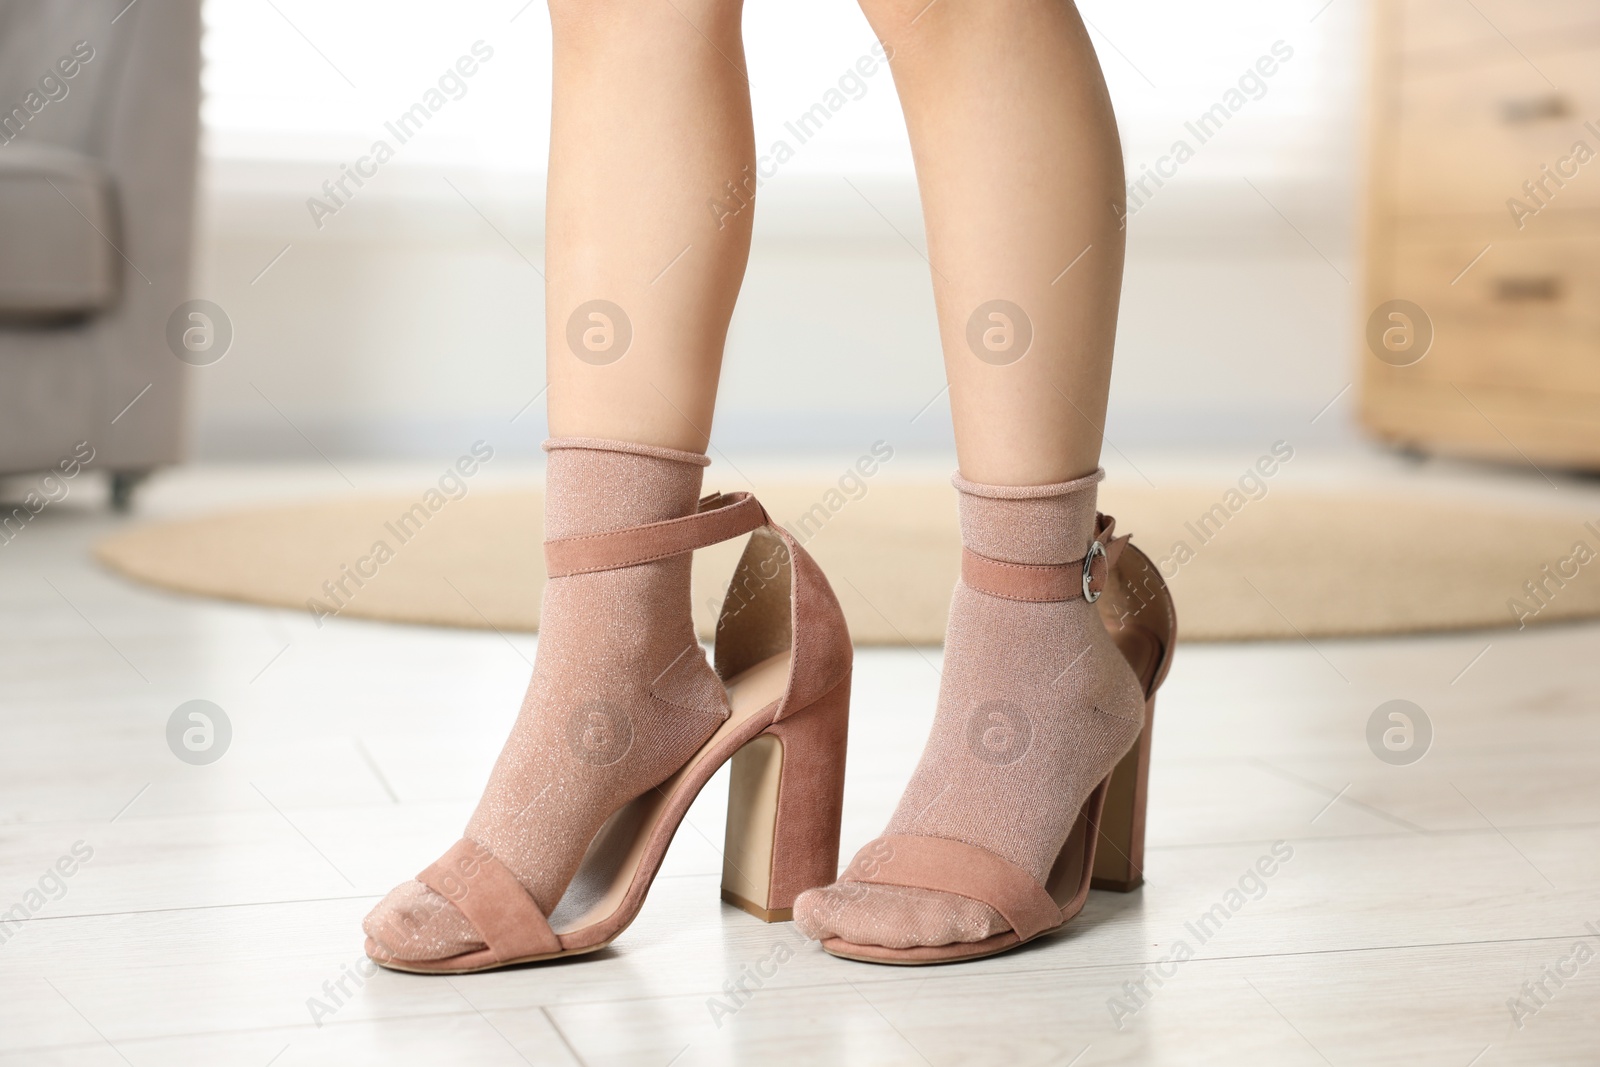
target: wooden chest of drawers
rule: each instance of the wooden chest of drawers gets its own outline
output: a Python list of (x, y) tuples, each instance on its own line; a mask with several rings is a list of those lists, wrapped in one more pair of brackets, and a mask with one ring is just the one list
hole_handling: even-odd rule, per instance
[(1423, 451), (1498, 458), (1544, 466), (1600, 469), (1600, 0), (1374, 0), (1374, 42), (1361, 368), (1361, 421), (1381, 439)]

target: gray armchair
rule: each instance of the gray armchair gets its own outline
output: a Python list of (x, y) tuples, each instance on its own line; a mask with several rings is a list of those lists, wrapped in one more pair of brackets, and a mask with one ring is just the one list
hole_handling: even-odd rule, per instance
[(166, 322), (188, 298), (199, 120), (200, 0), (0, 0), (0, 475), (46, 470), (74, 455), (81, 441), (95, 450), (89, 467), (113, 474), (113, 500), (124, 505), (129, 488), (150, 469), (180, 458), (185, 366), (169, 347)]

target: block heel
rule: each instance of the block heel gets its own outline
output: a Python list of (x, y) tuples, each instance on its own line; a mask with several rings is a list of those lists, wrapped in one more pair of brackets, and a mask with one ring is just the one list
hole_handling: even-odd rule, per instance
[(837, 875), (849, 709), (850, 679), (849, 675), (811, 705), (776, 723), (743, 747), (732, 759), (721, 890), (721, 899), (769, 923), (792, 920), (794, 899), (803, 891), (832, 882)]
[(1153, 696), (1146, 702), (1143, 728), (1133, 748), (1121, 758), (1109, 778), (1104, 806), (1097, 824), (1098, 841), (1095, 855), (1091, 889), (1129, 893), (1143, 884), (1145, 826), (1153, 717), (1155, 700)]

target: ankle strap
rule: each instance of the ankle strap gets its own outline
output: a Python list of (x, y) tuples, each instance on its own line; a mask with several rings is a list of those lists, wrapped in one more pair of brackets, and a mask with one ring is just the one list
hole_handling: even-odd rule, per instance
[(713, 493), (701, 499), (696, 514), (609, 532), (551, 540), (544, 543), (547, 575), (552, 578), (630, 567), (686, 553), (737, 537), (769, 524), (769, 517), (759, 502), (748, 491), (729, 494)]
[(1115, 519), (1097, 513), (1095, 535), (1083, 557), (1066, 563), (1041, 565), (1012, 563), (989, 558), (964, 547), (962, 558), (962, 580), (967, 586), (981, 592), (1006, 599), (1029, 602), (1060, 602), (1083, 598), (1093, 604), (1105, 589), (1108, 577), (1129, 537), (1113, 538)]

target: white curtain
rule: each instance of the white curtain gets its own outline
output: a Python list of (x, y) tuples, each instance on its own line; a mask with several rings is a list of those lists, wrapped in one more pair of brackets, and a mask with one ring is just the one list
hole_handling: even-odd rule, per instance
[[(494, 55), (394, 162), (401, 166), (424, 164), (529, 173), (543, 172), (548, 147), (549, 31), (544, 0), (469, 0), (446, 5), (416, 0), (327, 3), (322, 0), (211, 0), (206, 4), (206, 126), (212, 158), (346, 162), (386, 136), (383, 125), (410, 107), (480, 40)], [(1198, 151), (1181, 169), (1183, 182), (1310, 180), (1340, 167), (1360, 100), (1362, 0), (1148, 0), (1135, 6), (1114, 0), (1085, 0), (1080, 6), (1096, 42), (1122, 124), (1130, 176), (1186, 138)], [(750, 0), (744, 19), (760, 149), (786, 139), (797, 149), (780, 176), (823, 174), (910, 175), (910, 155), (887, 71), (851, 77), (875, 41), (852, 0), (787, 4)], [(1243, 100), (1220, 135), (1200, 146), (1184, 126), (1224, 99), (1243, 79)], [(823, 130), (800, 146), (785, 126), (820, 103), (838, 105)], [(1293, 54), (1258, 86), (1251, 73), (1277, 42)]]

